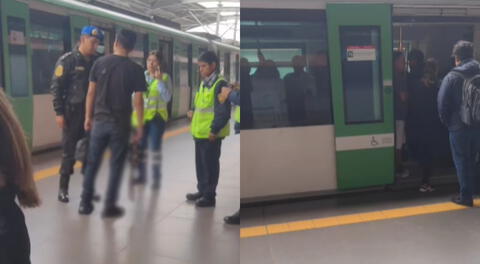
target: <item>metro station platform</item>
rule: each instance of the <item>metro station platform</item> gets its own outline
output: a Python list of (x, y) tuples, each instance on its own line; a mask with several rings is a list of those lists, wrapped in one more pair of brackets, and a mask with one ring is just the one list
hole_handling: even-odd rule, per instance
[(474, 208), (463, 207), (450, 202), (450, 197), (457, 192), (457, 184), (436, 185), (437, 191), (430, 193), (420, 193), (417, 189), (356, 193), (313, 200), (269, 205), (242, 209), (242, 218), (240, 247), (242, 264), (297, 264), (326, 263), (345, 264), (349, 263), (368, 264), (374, 263), (393, 264), (401, 263), (418, 264), (434, 263), (439, 264), (464, 263), (468, 264), (479, 263), (480, 255), (478, 248), (480, 241), (480, 201), (476, 199)]
[[(126, 209), (125, 217), (116, 220), (102, 219), (100, 215), (103, 208), (103, 200), (95, 204), (95, 209), (91, 216), (82, 216), (78, 214), (82, 180), (79, 165), (71, 179), (70, 188), (70, 203), (64, 204), (57, 201), (58, 175), (61, 154), (59, 150), (34, 155), (33, 159), (37, 186), (42, 198), (42, 206), (36, 209), (24, 210), (31, 239), (32, 257), (32, 264), (188, 264), (239, 263), (239, 226), (228, 226), (223, 223), (223, 217), (235, 212), (239, 205), (239, 156), (240, 140), (238, 136), (231, 136), (224, 140), (222, 148), (220, 182), (217, 191), (217, 203), (215, 208), (198, 208), (185, 200), (185, 194), (196, 190), (194, 143), (189, 132), (186, 122), (178, 122), (166, 130), (163, 146), (163, 176), (160, 190), (152, 192), (151, 185), (152, 181), (151, 177), (147, 179), (147, 185), (134, 187), (134, 199), (130, 201), (128, 193), (128, 166), (125, 171), (119, 204)], [(109, 169), (108, 158), (105, 158), (97, 178), (96, 191), (104, 198)]]

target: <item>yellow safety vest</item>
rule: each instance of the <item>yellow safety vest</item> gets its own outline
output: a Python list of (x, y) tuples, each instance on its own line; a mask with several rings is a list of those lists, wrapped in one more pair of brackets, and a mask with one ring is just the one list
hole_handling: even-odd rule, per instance
[[(168, 121), (168, 117), (167, 102), (165, 102), (161, 96), (160, 92), (158, 90), (158, 80), (154, 79), (150, 84), (148, 88), (147, 93), (144, 93), (144, 123), (153, 120), (158, 113), (164, 121)], [(132, 123), (133, 127), (138, 127), (137, 116), (136, 111), (133, 111), (132, 116)], [(162, 79), (165, 83), (169, 81), (169, 78), (167, 74), (163, 74)]]
[[(211, 126), (213, 122), (214, 118), (214, 106), (216, 94), (216, 89), (219, 84), (223, 79), (222, 77), (218, 77), (214, 84), (209, 88), (204, 86), (203, 80), (200, 85), (199, 91), (196, 93), (194, 103), (195, 108), (192, 120), (191, 127), (191, 132), (194, 138), (201, 139), (207, 139), (211, 131)], [(223, 138), (230, 134), (230, 126), (228, 121), (224, 128), (221, 129), (217, 136)]]
[(240, 106), (236, 106), (235, 113), (235, 117), (234, 115), (235, 119), (235, 122), (240, 123)]

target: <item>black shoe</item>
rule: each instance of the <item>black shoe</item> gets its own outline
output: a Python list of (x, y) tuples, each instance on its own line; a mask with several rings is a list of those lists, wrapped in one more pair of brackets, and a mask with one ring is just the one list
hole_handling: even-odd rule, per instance
[(224, 219), (225, 223), (233, 225), (239, 225), (240, 223), (240, 218), (239, 211), (234, 214), (235, 215), (225, 217)]
[(201, 198), (202, 198), (203, 195), (199, 192), (195, 192), (197, 193), (189, 193), (186, 195), (186, 199), (190, 201), (195, 201)]
[(452, 197), (451, 201), (456, 204), (464, 206), (473, 207), (473, 200), (465, 200), (461, 199), (461, 198), (459, 195), (457, 196)]
[(64, 190), (60, 190), (57, 198), (59, 199), (57, 200), (63, 203), (69, 203), (69, 196), (68, 191)]
[(89, 215), (93, 212), (94, 208), (93, 204), (89, 202), (81, 202), (78, 210), (79, 214), (84, 215)]
[(125, 211), (124, 210), (122, 207), (116, 206), (108, 206), (110, 207), (106, 207), (102, 213), (102, 217), (107, 218), (118, 218), (123, 216)]
[(209, 198), (203, 197), (199, 199), (195, 203), (197, 207), (214, 207), (216, 203), (216, 202), (215, 198)]
[(94, 194), (92, 198), (93, 201), (95, 202), (99, 202), (101, 200), (101, 196), (98, 194)]

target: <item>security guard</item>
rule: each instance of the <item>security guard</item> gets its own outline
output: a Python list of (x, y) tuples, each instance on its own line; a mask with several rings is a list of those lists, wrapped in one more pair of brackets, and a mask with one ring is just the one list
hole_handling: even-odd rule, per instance
[(96, 52), (98, 45), (103, 39), (103, 34), (101, 30), (94, 26), (85, 26), (82, 30), (79, 45), (72, 52), (68, 52), (58, 59), (52, 79), (50, 88), (53, 95), (53, 106), (56, 113), (56, 123), (63, 131), (63, 140), (62, 138), (63, 149), (62, 162), (60, 170), (60, 178), (58, 200), (64, 203), (69, 203), (68, 189), (70, 176), (72, 174), (75, 161), (74, 155), (77, 142), (85, 136), (84, 128), (85, 108), (85, 101), (88, 88), (89, 74), (91, 68), (96, 58)]
[(211, 207), (215, 206), (216, 200), (216, 189), (219, 177), (219, 162), (222, 141), (230, 132), (229, 122), (231, 111), (230, 103), (226, 102), (220, 102), (217, 97), (220, 92), (222, 87), (227, 86), (227, 82), (222, 77), (218, 75), (218, 58), (214, 52), (209, 51), (202, 54), (198, 60), (199, 70), (203, 79), (196, 94), (194, 104), (195, 108), (193, 114), (190, 110), (189, 116), (192, 116), (191, 132), (195, 141), (195, 145), (197, 184), (198, 193), (190, 193), (186, 195), (187, 200), (195, 201), (197, 207)]

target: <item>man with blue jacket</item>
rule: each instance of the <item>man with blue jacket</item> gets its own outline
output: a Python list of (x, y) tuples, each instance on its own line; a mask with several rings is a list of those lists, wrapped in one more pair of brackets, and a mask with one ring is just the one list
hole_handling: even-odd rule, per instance
[(441, 121), (448, 128), (452, 155), (458, 178), (460, 187), (460, 194), (451, 199), (454, 203), (466, 206), (473, 206), (473, 194), (475, 190), (475, 155), (479, 151), (480, 141), (480, 130), (478, 127), (468, 126), (462, 122), (460, 115), (462, 100), (462, 93), (464, 81), (480, 73), (479, 63), (473, 59), (474, 49), (473, 43), (466, 41), (458, 41), (453, 48), (453, 55), (455, 59), (455, 68), (447, 74), (442, 82), (438, 95), (438, 110)]

